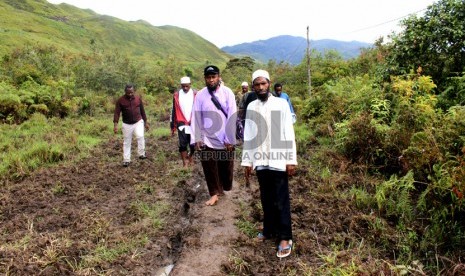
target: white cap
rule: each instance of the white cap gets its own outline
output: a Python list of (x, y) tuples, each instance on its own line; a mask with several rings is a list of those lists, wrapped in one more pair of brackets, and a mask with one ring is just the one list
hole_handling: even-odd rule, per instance
[(248, 87), (248, 83), (246, 82), (242, 82), (241, 86), (243, 87), (246, 86)]
[(267, 79), (268, 80), (270, 80), (269, 73), (267, 71), (260, 69), (258, 70), (256, 70), (252, 75), (252, 83), (256, 78), (261, 77), (263, 77)]
[(189, 77), (182, 77), (180, 81), (181, 84), (190, 84), (191, 82)]

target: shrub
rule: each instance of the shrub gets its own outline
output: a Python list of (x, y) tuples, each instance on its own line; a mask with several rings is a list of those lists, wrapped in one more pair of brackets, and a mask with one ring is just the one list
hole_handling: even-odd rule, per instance
[(21, 109), (21, 101), (19, 96), (15, 94), (10, 93), (6, 93), (4, 94), (0, 92), (0, 119), (5, 120), (8, 116), (12, 115), (14, 116), (16, 115), (18, 110)]
[(49, 113), (49, 109), (48, 109), (47, 105), (43, 104), (33, 104), (28, 107), (28, 113), (35, 113), (37, 112), (46, 115)]
[(379, 164), (381, 158), (383, 146), (383, 137), (376, 127), (373, 123), (374, 121), (372, 115), (366, 112), (357, 116), (352, 119), (336, 124), (336, 144), (345, 156), (355, 162), (374, 165)]

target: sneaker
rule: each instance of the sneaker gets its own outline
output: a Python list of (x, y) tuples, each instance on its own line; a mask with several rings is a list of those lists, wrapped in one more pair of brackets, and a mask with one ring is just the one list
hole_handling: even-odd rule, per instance
[(142, 155), (138, 157), (140, 158), (138, 159), (144, 160), (142, 159), (146, 159), (148, 158), (144, 155)]
[(130, 162), (125, 161), (125, 162), (122, 163), (123, 167), (128, 167)]

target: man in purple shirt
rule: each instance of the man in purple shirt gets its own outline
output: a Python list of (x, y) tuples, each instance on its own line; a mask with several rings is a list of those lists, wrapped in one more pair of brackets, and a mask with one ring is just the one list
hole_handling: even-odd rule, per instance
[(209, 65), (204, 70), (204, 75), (206, 86), (197, 93), (194, 103), (191, 124), (192, 130), (191, 143), (194, 144), (200, 158), (208, 188), (211, 197), (205, 204), (209, 206), (215, 205), (222, 194), (232, 189), (234, 156), (234, 146), (236, 143), (235, 133), (236, 127), (235, 123), (237, 118), (235, 96), (231, 89), (220, 83), (220, 72), (219, 68), (213, 65)]
[(116, 102), (113, 121), (114, 123), (114, 133), (118, 133), (118, 124), (120, 113), (122, 113), (122, 119), (123, 145), (123, 166), (125, 167), (129, 166), (131, 158), (131, 149), (132, 137), (135, 136), (137, 140), (139, 159), (146, 159), (145, 150), (144, 127), (147, 131), (149, 128), (146, 115), (141, 97), (135, 94), (134, 84), (127, 84), (125, 88), (125, 95), (121, 96)]

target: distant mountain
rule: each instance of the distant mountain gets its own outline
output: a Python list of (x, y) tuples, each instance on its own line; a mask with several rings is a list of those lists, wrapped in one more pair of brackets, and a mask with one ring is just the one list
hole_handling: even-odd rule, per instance
[[(225, 52), (235, 56), (249, 56), (257, 60), (265, 63), (271, 60), (275, 60), (277, 63), (283, 61), (292, 64), (299, 64), (305, 56), (307, 48), (307, 41), (305, 38), (286, 35), (282, 35), (265, 40), (261, 40), (248, 43), (244, 43), (233, 46), (228, 46), (221, 48)], [(338, 51), (344, 59), (348, 59), (356, 57), (360, 54), (360, 49), (372, 46), (372, 44), (355, 41), (347, 42), (328, 39), (321, 40), (310, 40), (310, 50), (316, 50), (322, 53), (331, 49)]]
[(108, 52), (116, 51), (123, 55), (148, 63), (164, 61), (171, 56), (188, 64), (203, 65), (207, 63), (225, 64), (231, 57), (213, 44), (191, 31), (182, 28), (171, 26), (156, 27), (142, 20), (130, 22), (113, 17), (99, 14), (87, 9), (80, 9), (68, 4), (55, 5), (43, 0), (0, 0), (1, 21), (0, 28), (0, 57), (19, 47), (38, 44), (53, 46), (73, 53), (88, 53), (95, 49)]

